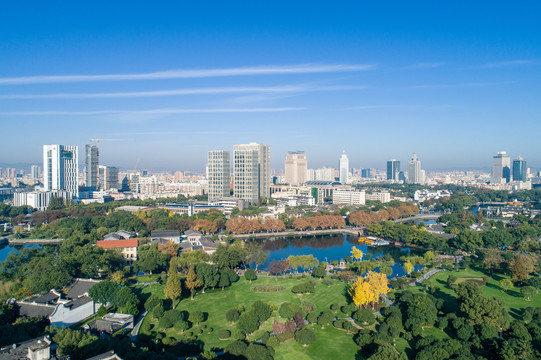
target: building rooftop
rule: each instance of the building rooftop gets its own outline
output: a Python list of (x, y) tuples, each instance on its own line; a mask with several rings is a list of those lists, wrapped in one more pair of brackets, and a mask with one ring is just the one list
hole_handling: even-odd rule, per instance
[(54, 312), (56, 307), (55, 305), (35, 304), (24, 302), (16, 302), (15, 305), (18, 316), (32, 317), (41, 318), (47, 318)]
[(123, 360), (112, 350), (105, 353), (86, 359), (88, 360)]
[(327, 180), (310, 180), (305, 183), (305, 184), (309, 186), (311, 185), (318, 186), (339, 185), (341, 185), (341, 183), (339, 182)]
[(160, 237), (180, 237), (180, 231), (178, 230), (154, 230), (156, 231), (151, 231), (151, 238)]
[(28, 350), (37, 351), (48, 348), (51, 344), (51, 340), (48, 336), (44, 336), (23, 342), (17, 343), (7, 346), (0, 348), (0, 360), (20, 360), (24, 360), (28, 359)]
[(138, 247), (138, 239), (122, 239), (120, 240), (106, 240), (98, 241), (96, 245), (105, 249), (116, 248), (127, 248)]
[(88, 294), (88, 292), (91, 287), (99, 282), (98, 280), (84, 279), (76, 279), (75, 281), (66, 294), (66, 298), (73, 300), (78, 298), (86, 294)]

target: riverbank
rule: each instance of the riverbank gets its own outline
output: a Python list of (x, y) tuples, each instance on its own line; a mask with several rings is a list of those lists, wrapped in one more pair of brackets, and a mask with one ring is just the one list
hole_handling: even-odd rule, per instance
[(346, 228), (334, 229), (316, 230), (312, 230), (298, 231), (294, 230), (278, 232), (257, 233), (253, 234), (233, 234), (231, 235), (237, 239), (254, 239), (276, 237), (298, 237), (320, 235), (344, 234), (358, 236), (363, 234), (363, 229), (359, 227), (344, 227)]

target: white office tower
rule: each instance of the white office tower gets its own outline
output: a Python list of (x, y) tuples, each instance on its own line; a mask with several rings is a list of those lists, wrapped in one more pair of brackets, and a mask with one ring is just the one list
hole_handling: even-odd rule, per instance
[(408, 165), (408, 183), (417, 184), (418, 184), (422, 183), (423, 179), (422, 180), (421, 162), (418, 156), (417, 156), (414, 152), (412, 156), (409, 160)]
[(101, 190), (110, 190), (119, 188), (119, 173), (117, 167), (105, 166), (99, 165), (98, 170), (99, 186)]
[(349, 160), (344, 150), (339, 161), (339, 180), (341, 184), (347, 184), (349, 181)]
[(32, 180), (37, 181), (39, 178), (39, 167), (36, 165), (32, 165), (31, 168), (31, 172)]
[(231, 196), (230, 195), (231, 175), (230, 152), (222, 150), (208, 151), (207, 175), (208, 183), (208, 193), (209, 201), (213, 201)]
[(87, 144), (85, 147), (85, 186), (93, 188), (95, 190), (97, 190), (99, 185), (98, 175), (99, 157), (99, 148), (95, 145), (91, 145)]
[(497, 184), (501, 184), (510, 182), (511, 174), (511, 162), (510, 158), (505, 151), (501, 151), (493, 157), (493, 163), (491, 183)]
[(236, 198), (243, 199), (249, 203), (255, 203), (261, 198), (270, 198), (270, 146), (256, 143), (249, 143), (251, 144), (234, 145), (234, 195)]
[(302, 152), (291, 152), (286, 155), (285, 164), (285, 183), (292, 185), (299, 185), (304, 183), (308, 180), (307, 169), (307, 160), (306, 155)]
[(45, 191), (58, 190), (65, 190), (69, 192), (74, 199), (78, 197), (78, 146), (54, 145), (43, 145), (43, 182)]

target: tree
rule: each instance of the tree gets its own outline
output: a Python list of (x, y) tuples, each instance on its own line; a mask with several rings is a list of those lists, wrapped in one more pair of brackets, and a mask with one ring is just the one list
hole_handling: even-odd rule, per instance
[(218, 284), (219, 280), (219, 274), (215, 266), (205, 263), (197, 264), (195, 268), (198, 280), (201, 282), (203, 288), (202, 292), (205, 293), (205, 288), (214, 288)]
[(89, 290), (89, 297), (97, 303), (101, 304), (106, 305), (110, 303), (116, 291), (120, 289), (117, 283), (110, 281), (104, 280), (92, 286)]
[(288, 319), (293, 319), (296, 313), (302, 311), (300, 307), (298, 305), (288, 302), (284, 302), (280, 307), (278, 312), (281, 317)]
[(458, 296), (457, 299), (460, 311), (464, 314), (466, 321), (472, 325), (479, 324), (489, 325), (497, 329), (501, 328), (505, 329), (509, 326), (506, 320), (507, 312), (502, 302), (495, 299), (486, 297), (482, 295), (478, 284), (471, 282), (464, 282), (456, 286), (455, 290)]
[(318, 318), (317, 323), (323, 328), (325, 327), (323, 326), (330, 324), (334, 318), (334, 314), (329, 310), (326, 310), (322, 312)]
[(354, 246), (353, 245), (351, 253), (353, 257), (354, 258), (358, 260), (362, 261), (363, 256), (363, 252), (359, 249)]
[(256, 316), (260, 324), (261, 323), (262, 323), (269, 319), (272, 314), (273, 310), (273, 308), (268, 304), (267, 304), (260, 300), (256, 300), (251, 306), (250, 309)]
[(313, 276), (317, 278), (322, 278), (326, 276), (326, 271), (324, 267), (322, 266), (318, 266), (313, 270), (312, 275)]
[(306, 346), (310, 345), (316, 341), (316, 336), (314, 332), (310, 329), (304, 328), (306, 329), (300, 329), (295, 332), (295, 340), (300, 344)]
[(50, 200), (48, 205), (47, 210), (61, 210), (64, 206), (64, 199), (61, 197), (52, 196)]
[(475, 251), (483, 246), (483, 242), (481, 236), (478, 232), (470, 230), (465, 230), (460, 232), (456, 237), (452, 239), (452, 244), (456, 247), (465, 251), (469, 253), (475, 253)]
[(248, 263), (252, 264), (251, 263), (255, 264), (255, 269), (257, 270), (259, 266), (264, 264), (268, 257), (268, 252), (263, 249), (263, 243), (253, 241), (245, 243), (245, 247), (247, 251), (247, 255), (246, 259)]
[(165, 297), (172, 300), (173, 304), (173, 310), (175, 307), (175, 300), (181, 296), (182, 292), (182, 286), (180, 278), (177, 271), (176, 267), (172, 261), (169, 269), (168, 274), (166, 285), (164, 289), (164, 293)]
[(138, 310), (139, 299), (138, 299), (137, 295), (131, 292), (130, 288), (124, 287), (114, 292), (111, 301), (111, 305), (118, 309), (118, 312), (126, 313), (128, 314), (137, 315), (139, 311)]
[(236, 324), (238, 330), (243, 333), (243, 334), (248, 335), (252, 333), (258, 329), (260, 325), (257, 315), (253, 312), (251, 311), (247, 311), (242, 314)]
[(238, 320), (241, 314), (241, 313), (238, 309), (234, 308), (228, 310), (225, 315), (227, 320), (233, 323)]
[(244, 275), (245, 275), (246, 280), (250, 281), (251, 283), (254, 279), (255, 281), (257, 278), (256, 272), (252, 269), (247, 269), (249, 270), (246, 270)]
[(251, 343), (246, 350), (245, 356), (246, 355), (246, 360), (273, 360), (274, 356), (274, 350), (272, 350), (262, 345), (254, 343)]
[(514, 287), (513, 283), (510, 279), (506, 278), (505, 278), (499, 281), (499, 283), (500, 287), (502, 288), (504, 292), (506, 292)]
[(286, 259), (283, 259), (279, 261), (275, 260), (271, 261), (271, 262), (268, 269), (271, 274), (275, 274), (275, 275), (283, 273), (288, 271), (291, 270), (291, 266), (289, 264)]
[(535, 288), (531, 286), (523, 286), (520, 291), (522, 296), (524, 297), (526, 301), (531, 301), (531, 297), (535, 292)]
[(358, 277), (354, 284), (350, 288), (348, 291), (355, 305), (360, 308), (360, 307), (365, 306), (372, 302), (374, 298), (374, 295), (370, 286), (368, 282), (363, 279), (362, 277)]
[(144, 306), (146, 311), (151, 312), (156, 306), (161, 305), (163, 306), (163, 301), (157, 295), (153, 294), (145, 301), (145, 302)]
[(526, 280), (529, 278), (529, 274), (536, 270), (536, 262), (530, 255), (522, 254), (518, 254), (512, 260), (509, 267), (512, 273), (513, 281), (518, 282)]
[(194, 323), (195, 323), (197, 327), (199, 324), (200, 323), (205, 321), (206, 315), (201, 311), (192, 311), (189, 315), (189, 319)]
[(113, 281), (122, 286), (126, 284), (127, 280), (125, 277), (124, 272), (122, 271), (115, 271), (111, 276), (111, 277), (113, 280)]
[(423, 256), (425, 263), (429, 264), (435, 261), (436, 260), (436, 256), (435, 256), (434, 252), (430, 251), (427, 251)]
[(494, 248), (488, 248), (490, 249), (486, 249), (483, 253), (483, 266), (485, 270), (494, 271), (492, 270), (497, 270), (504, 261), (503, 257), (501, 255), (499, 250)]
[(196, 274), (193, 266), (191, 266), (189, 271), (186, 277), (185, 284), (186, 288), (190, 291), (191, 295), (191, 299), (193, 302), (194, 297), (194, 293), (195, 289), (201, 286), (202, 286), (201, 281), (197, 279), (197, 275)]
[(409, 260), (405, 262), (403, 266), (404, 271), (411, 277), (411, 273), (413, 272), (414, 268), (414, 267)]
[(85, 351), (90, 345), (98, 341), (98, 337), (86, 332), (75, 330), (65, 327), (61, 329), (54, 327), (53, 330), (54, 334), (52, 340), (58, 345), (58, 353), (62, 356), (70, 356), (74, 358), (87, 358), (87, 350)]
[(162, 267), (166, 266), (168, 258), (168, 256), (158, 251), (157, 246), (153, 245), (146, 249), (142, 249), (138, 251), (138, 256), (139, 258), (136, 263), (138, 269), (142, 271), (151, 273)]

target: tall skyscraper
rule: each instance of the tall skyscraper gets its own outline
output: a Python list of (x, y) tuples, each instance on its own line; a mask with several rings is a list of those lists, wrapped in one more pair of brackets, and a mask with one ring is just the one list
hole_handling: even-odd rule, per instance
[(97, 190), (99, 185), (98, 175), (99, 157), (99, 150), (98, 146), (94, 145), (87, 144), (85, 147), (85, 183), (86, 187), (90, 187)]
[(394, 159), (393, 159), (387, 162), (387, 180), (394, 180), (398, 181), (399, 180), (400, 166), (400, 161), (398, 161)]
[(422, 180), (421, 162), (419, 158), (416, 154), (414, 152), (408, 163), (408, 183), (410, 183), (417, 184), (422, 183), (423, 178)]
[(31, 172), (32, 180), (37, 181), (39, 178), (39, 166), (36, 165), (32, 165), (31, 168)]
[(286, 155), (285, 164), (285, 182), (291, 185), (297, 185), (305, 183), (307, 180), (307, 160), (306, 155), (302, 152), (291, 152)]
[(493, 163), (492, 176), (491, 183), (500, 184), (509, 182), (511, 177), (511, 165), (510, 158), (505, 151), (501, 151), (493, 157)]
[(517, 159), (513, 160), (513, 181), (519, 181), (523, 182), (528, 180), (527, 175), (527, 165), (526, 160), (519, 156), (518, 155)]
[(230, 196), (231, 178), (231, 167), (230, 160), (231, 156), (229, 151), (219, 150), (208, 152), (208, 161), (207, 165), (208, 173), (208, 193), (209, 201), (213, 201), (222, 198)]
[(119, 189), (119, 176), (117, 167), (105, 166), (98, 166), (98, 171), (99, 185), (100, 189), (104, 190)]
[(345, 184), (349, 182), (349, 160), (344, 150), (339, 161), (339, 180), (341, 184)]
[(251, 144), (234, 145), (234, 196), (238, 198), (243, 199), (250, 203), (255, 203), (261, 198), (270, 198), (270, 146), (256, 143), (249, 143)]
[(71, 196), (75, 198), (78, 197), (78, 146), (54, 145), (43, 145), (43, 182), (45, 191), (56, 190), (65, 190), (70, 192)]

